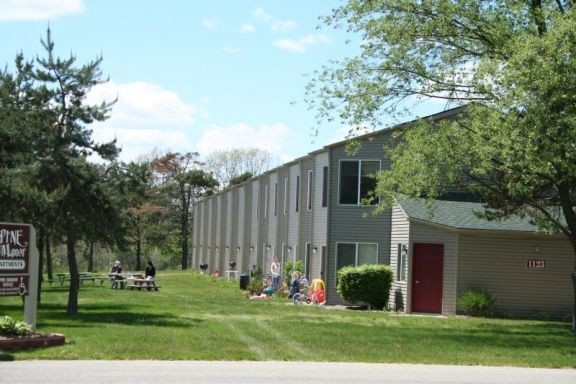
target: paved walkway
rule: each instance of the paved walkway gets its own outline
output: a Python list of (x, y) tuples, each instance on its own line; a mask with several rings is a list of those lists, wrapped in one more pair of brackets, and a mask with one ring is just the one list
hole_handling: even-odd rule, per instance
[(132, 384), (199, 383), (220, 384), (224, 383), (245, 384), (323, 384), (354, 383), (443, 384), (576, 384), (576, 369), (540, 369), (499, 367), (380, 364), (348, 363), (278, 362), (215, 362), (193, 361), (33, 361), (0, 362), (0, 382), (8, 384), (26, 384), (33, 383), (56, 384), (69, 383), (92, 384), (113, 383)]

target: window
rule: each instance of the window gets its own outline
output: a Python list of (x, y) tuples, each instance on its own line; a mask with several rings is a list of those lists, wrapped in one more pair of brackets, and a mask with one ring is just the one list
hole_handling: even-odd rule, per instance
[(307, 243), (309, 242), (305, 243), (305, 251), (304, 270), (304, 276), (309, 277), (310, 264), (311, 252), (311, 243)]
[(295, 198), (296, 196), (295, 211), (298, 212), (299, 210), (299, 206), (300, 188), (300, 175), (296, 176), (296, 193)]
[(351, 265), (356, 266), (366, 264), (377, 264), (378, 260), (378, 247), (377, 243), (337, 243), (337, 258), (336, 265), (337, 271), (343, 267)]
[(265, 186), (264, 195), (264, 218), (267, 218), (268, 210), (268, 193), (269, 189), (268, 185)]
[(312, 177), (313, 173), (310, 169), (308, 172), (307, 195), (307, 210), (310, 211), (312, 210)]
[(285, 178), (284, 183), (284, 197), (283, 210), (283, 214), (285, 215), (287, 214), (288, 198), (288, 178)]
[(340, 167), (339, 203), (354, 205), (366, 204), (365, 199), (370, 199), (369, 205), (374, 205), (378, 203), (378, 198), (370, 198), (370, 193), (374, 191), (376, 186), (376, 173), (380, 171), (380, 161), (352, 160), (341, 160)]
[(406, 244), (398, 243), (397, 246), (397, 254), (396, 277), (396, 281), (406, 281), (406, 274), (407, 252), (407, 248)]
[(327, 207), (328, 193), (328, 167), (323, 167), (322, 174), (322, 199), (321, 206), (323, 207)]
[(278, 184), (277, 181), (274, 185), (274, 214), (275, 218), (277, 216), (278, 196)]

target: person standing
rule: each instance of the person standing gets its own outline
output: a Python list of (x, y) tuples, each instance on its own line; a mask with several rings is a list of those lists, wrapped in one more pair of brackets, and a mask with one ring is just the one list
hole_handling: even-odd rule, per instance
[(278, 256), (275, 256), (273, 261), (271, 264), (270, 268), (270, 272), (272, 279), (272, 286), (274, 290), (278, 290), (279, 286), (280, 278), (280, 264)]
[(147, 263), (145, 271), (145, 279), (148, 280), (154, 280), (155, 278), (156, 271), (155, 267), (151, 261), (147, 261)]

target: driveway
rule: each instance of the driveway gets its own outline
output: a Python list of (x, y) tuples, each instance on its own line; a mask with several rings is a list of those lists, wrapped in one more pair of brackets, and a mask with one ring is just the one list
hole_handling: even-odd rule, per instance
[(291, 362), (234, 362), (174, 361), (32, 361), (0, 362), (0, 382), (8, 384), (40, 383), (49, 384), (60, 384), (64, 383), (89, 384), (116, 383), (120, 384), (199, 383), (219, 384), (223, 383), (246, 384), (318, 384), (351, 383), (448, 384), (452, 383), (465, 384), (576, 384), (576, 369), (546, 369), (468, 366), (449, 366), (386, 364)]

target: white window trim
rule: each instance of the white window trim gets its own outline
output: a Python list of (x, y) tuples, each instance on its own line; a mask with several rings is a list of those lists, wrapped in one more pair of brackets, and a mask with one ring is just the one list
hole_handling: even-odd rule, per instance
[[(396, 268), (396, 282), (407, 282), (407, 273), (406, 269), (408, 260), (408, 256), (407, 245), (406, 243), (397, 243)], [(402, 254), (404, 251), (406, 252), (403, 260)], [(400, 277), (404, 277), (403, 279)], [(402, 249), (405, 248), (405, 250)]]

